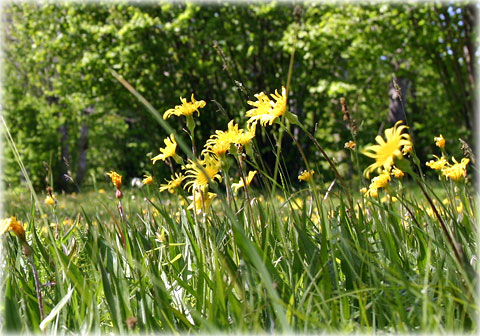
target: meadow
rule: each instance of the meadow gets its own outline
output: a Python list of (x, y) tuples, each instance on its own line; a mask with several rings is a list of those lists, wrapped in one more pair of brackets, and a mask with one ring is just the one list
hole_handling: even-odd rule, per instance
[[(35, 192), (5, 122), (6, 145), (10, 146), (26, 179), (24, 186), (4, 191), (4, 219), (1, 223), (4, 301), (2, 331), (62, 333), (81, 332), (150, 333), (271, 332), (302, 333), (325, 332), (476, 332), (478, 311), (477, 198), (473, 183), (475, 158), (468, 145), (464, 145), (464, 158), (452, 158), (441, 134), (431, 140), (436, 149), (430, 162), (420, 162), (407, 123), (398, 122), (367, 143), (357, 143), (358, 122), (351, 116), (343, 99), (344, 122), (351, 135), (343, 141), (358, 178), (347, 181), (338, 170), (335, 161), (287, 107), (288, 85), (273, 92), (260, 92), (248, 103), (247, 122), (241, 126), (233, 120), (215, 130), (205, 144), (196, 142), (194, 128), (200, 123), (209, 103), (193, 95), (180, 99), (180, 104), (160, 113), (118, 74), (111, 73), (148, 109), (168, 135), (158, 155), (145, 159), (153, 165), (167, 164), (171, 171), (170, 179), (147, 175), (137, 187), (131, 187), (127, 178), (112, 170), (106, 171), (102, 181), (93, 181), (91, 189), (63, 195), (56, 192), (52, 182), (44, 193)], [(291, 130), (294, 125), (305, 133), (336, 177), (325, 181), (319, 172), (319, 162), (309, 161)], [(282, 137), (290, 137), (305, 168), (296, 181), (290, 180), (282, 160)], [(276, 159), (273, 169), (267, 169), (257, 154), (255, 138), (259, 131), (274, 133), (276, 142), (272, 149)], [(181, 141), (174, 123), (180, 118), (184, 121), (190, 142)], [(358, 162), (361, 155), (369, 157), (370, 165), (362, 168)]]

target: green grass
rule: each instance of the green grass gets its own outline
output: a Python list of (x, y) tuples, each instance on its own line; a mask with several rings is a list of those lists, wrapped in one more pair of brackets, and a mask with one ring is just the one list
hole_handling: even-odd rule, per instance
[[(137, 318), (135, 329), (145, 332), (234, 331), (252, 332), (269, 331), (304, 332), (324, 331), (361, 332), (385, 331), (392, 332), (431, 331), (444, 332), (476, 330), (477, 301), (474, 292), (475, 279), (470, 275), (467, 266), (456, 261), (435, 217), (428, 215), (426, 202), (409, 188), (389, 191), (404, 193), (403, 203), (364, 198), (359, 194), (355, 195), (355, 214), (344, 202), (339, 189), (334, 190), (327, 200), (312, 203), (309, 190), (297, 193), (298, 197), (277, 197), (269, 201), (252, 189), (252, 210), (258, 230), (257, 237), (245, 210), (228, 214), (224, 204), (217, 199), (208, 215), (195, 218), (177, 196), (161, 196), (152, 185), (138, 190), (124, 190), (125, 221), (119, 215), (113, 187), (108, 186), (103, 194), (95, 192), (61, 196), (55, 209), (44, 205), (44, 217), (35, 211), (28, 194), (7, 195), (6, 211), (27, 223), (27, 238), (34, 251), (33, 257), (39, 272), (45, 315), (56, 313), (46, 327), (49, 332), (65, 330), (96, 332), (127, 332), (127, 318)], [(5, 289), (4, 330), (38, 332), (41, 321), (32, 273), (18, 239), (11, 235), (4, 240), (4, 260), (7, 271), (3, 280)], [(476, 209), (472, 200), (464, 190), (456, 190), (464, 208), (459, 214), (456, 206), (441, 206), (444, 220), (462, 245), (466, 261), (476, 256)], [(240, 210), (246, 205), (242, 197), (238, 197), (237, 205)], [(126, 239), (124, 246), (119, 229)]]

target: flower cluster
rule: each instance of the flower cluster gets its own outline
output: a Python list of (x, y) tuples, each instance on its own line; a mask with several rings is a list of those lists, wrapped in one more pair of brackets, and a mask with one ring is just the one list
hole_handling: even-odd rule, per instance
[[(426, 167), (427, 166), (434, 170), (438, 170), (445, 178), (457, 181), (461, 180), (464, 177), (466, 177), (466, 168), (471, 159), (464, 158), (459, 162), (452, 156), (452, 164), (448, 162), (447, 158), (443, 155), (440, 157), (433, 155), (436, 160), (431, 160), (426, 163)], [(442, 149), (443, 153), (445, 145), (445, 140), (441, 134), (439, 137), (434, 137), (434, 140), (437, 146)]]
[(370, 173), (376, 169), (378, 170), (379, 176), (373, 178), (369, 187), (365, 192), (365, 195), (373, 197), (378, 197), (378, 189), (386, 187), (386, 186), (391, 179), (391, 175), (397, 178), (402, 178), (404, 175), (403, 171), (396, 167), (394, 164), (396, 160), (398, 161), (402, 160), (403, 156), (410, 152), (413, 147), (409, 134), (404, 132), (409, 128), (404, 125), (399, 124), (403, 121), (399, 121), (391, 128), (385, 130), (385, 134), (386, 142), (379, 134), (375, 139), (378, 145), (372, 145), (363, 150), (363, 154), (376, 160), (376, 161), (364, 170), (364, 176), (369, 177)]
[(409, 128), (404, 125), (400, 125), (403, 121), (398, 121), (393, 128), (385, 129), (385, 134), (386, 142), (379, 134), (375, 139), (378, 145), (372, 145), (364, 149), (363, 154), (376, 160), (375, 162), (365, 169), (364, 174), (368, 179), (371, 172), (377, 169), (380, 174), (383, 170), (389, 171), (394, 164), (394, 160), (401, 160), (406, 152), (401, 150), (404, 148), (413, 147), (409, 134), (403, 131)]
[[(182, 158), (176, 153), (177, 143), (173, 133), (164, 140), (165, 147), (160, 149), (161, 153), (151, 159), (153, 164), (159, 160), (166, 161), (171, 157), (177, 164), (181, 164), (181, 173), (175, 172), (165, 184), (161, 184), (159, 190), (173, 193), (184, 184), (182, 188), (192, 193), (190, 197), (191, 203), (188, 209), (194, 209), (197, 213), (208, 210), (210, 203), (216, 195), (208, 191), (210, 183), (223, 182), (222, 174), (227, 174), (230, 165), (225, 157), (230, 154), (239, 160), (239, 166), (242, 171), (241, 177), (244, 173), (242, 162), (244, 158), (243, 150), (245, 147), (247, 156), (254, 153), (250, 143), (255, 136), (257, 122), (263, 125), (271, 124), (286, 111), (286, 90), (283, 86), (281, 95), (277, 91), (271, 96), (272, 100), (263, 93), (256, 95), (258, 102), (248, 102), (257, 108), (247, 112), (248, 119), (245, 130), (241, 128), (232, 119), (227, 126), (227, 130), (215, 130), (206, 142), (204, 147), (199, 157), (188, 158), (186, 165)], [(185, 98), (180, 98), (182, 104), (166, 111), (163, 116), (165, 120), (172, 115), (187, 117), (187, 125), (192, 141), (193, 152), (195, 153), (193, 130), (195, 126), (193, 116), (196, 111), (200, 115), (199, 109), (207, 106), (204, 100), (197, 101), (192, 94), (190, 103)], [(232, 189), (237, 192), (240, 188), (249, 186), (257, 172), (251, 170), (245, 179), (241, 178), (239, 182), (232, 185)], [(143, 184), (153, 183), (147, 175)]]
[(207, 140), (205, 147), (205, 151), (216, 155), (219, 157), (223, 157), (230, 150), (232, 145), (236, 145), (245, 146), (252, 140), (255, 135), (255, 131), (256, 125), (248, 125), (247, 131), (238, 128), (238, 124), (235, 126), (233, 119), (228, 124), (228, 130), (224, 131), (216, 130), (214, 134)]

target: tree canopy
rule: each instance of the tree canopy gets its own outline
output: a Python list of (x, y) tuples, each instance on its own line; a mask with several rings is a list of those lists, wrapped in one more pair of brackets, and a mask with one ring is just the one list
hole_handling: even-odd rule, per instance
[[(441, 133), (460, 156), (459, 137), (472, 143), (476, 61), (475, 6), (463, 3), (371, 4), (337, 4), (307, 3), (295, 6), (270, 3), (245, 4), (223, 3), (205, 5), (185, 2), (141, 4), (130, 2), (90, 4), (58, 3), (12, 3), (5, 6), (3, 21), (4, 52), (3, 113), (32, 181), (37, 188), (45, 188), (46, 166), (51, 170), (57, 188), (71, 190), (66, 174), (79, 184), (87, 183), (90, 176), (100, 178), (107, 171), (115, 168), (130, 178), (154, 170), (160, 176), (169, 174), (168, 168), (152, 164), (149, 156), (156, 155), (167, 135), (145, 108), (109, 72), (114, 69), (161, 112), (180, 104), (179, 98), (194, 96), (208, 103), (197, 122), (198, 138), (205, 140), (217, 129), (224, 129), (231, 119), (244, 123), (249, 101), (259, 92), (273, 92), (286, 84), (291, 54), (295, 51), (289, 101), (289, 109), (300, 117), (340, 165), (344, 173), (348, 173), (344, 143), (350, 139), (342, 118), (340, 98), (345, 97), (352, 116), (359, 125), (358, 146), (369, 144), (379, 131), (396, 121), (389, 104), (393, 79), (400, 85), (404, 114), (413, 134), (417, 153), (425, 162), (434, 152), (433, 137)], [(16, 185), (22, 178), (11, 150), (4, 148), (3, 178), (7, 184)], [(310, 157), (317, 157), (326, 177), (332, 176), (320, 155), (301, 132), (294, 133)], [(294, 177), (301, 168), (296, 148), (284, 145), (283, 156)], [(258, 140), (258, 151), (274, 142), (271, 131), (262, 130)], [(180, 130), (184, 121), (176, 120), (170, 125)], [(275, 158), (265, 155), (265, 163), (273, 163)]]

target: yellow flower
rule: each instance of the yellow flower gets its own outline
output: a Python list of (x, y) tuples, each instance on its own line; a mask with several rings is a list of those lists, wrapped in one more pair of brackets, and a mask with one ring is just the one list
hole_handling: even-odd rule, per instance
[(180, 116), (183, 115), (187, 117), (188, 116), (192, 116), (196, 111), (200, 116), (200, 110), (199, 112), (198, 108), (203, 108), (206, 104), (206, 102), (202, 100), (198, 101), (195, 100), (194, 95), (193, 93), (191, 96), (191, 102), (187, 102), (186, 98), (179, 97), (183, 105), (179, 105), (175, 106), (175, 108), (167, 110), (164, 114), (163, 117), (165, 120), (171, 116), (172, 115)]
[(405, 145), (402, 150), (403, 155), (405, 156), (413, 150), (413, 147), (410, 145)]
[(63, 225), (65, 226), (69, 226), (73, 225), (73, 220), (70, 218), (65, 218), (62, 222)]
[(434, 140), (436, 145), (437, 146), (442, 149), (445, 147), (445, 140), (442, 134), (439, 135), (441, 136), (435, 137), (434, 136)]
[[(237, 183), (233, 183), (231, 187), (236, 192), (238, 192), (238, 189), (244, 187), (244, 182), (243, 178), (240, 178), (240, 181)], [(255, 175), (256, 175), (257, 171), (250, 171), (248, 174), (247, 178), (246, 176), (246, 185), (249, 186)]]
[(143, 178), (142, 182), (144, 185), (152, 184), (153, 182), (153, 177), (149, 175), (144, 175), (144, 180)]
[(25, 240), (25, 231), (22, 225), (19, 221), (17, 221), (16, 217), (9, 217), (11, 218), (7, 218), (0, 221), (0, 235), (2, 235), (8, 230), (10, 230), (14, 232), (21, 240)]
[(272, 125), (275, 120), (279, 117), (286, 113), (287, 102), (286, 89), (285, 87), (282, 87), (282, 92), (280, 95), (276, 89), (274, 94), (271, 95), (274, 101), (269, 99), (267, 95), (262, 92), (255, 95), (258, 101), (256, 102), (249, 101), (246, 103), (257, 108), (247, 111), (246, 116), (251, 118), (246, 122), (249, 124), (256, 123), (258, 120), (262, 126), (266, 126), (266, 124)]
[(206, 145), (206, 151), (212, 153), (216, 154), (217, 156), (221, 156), (225, 155), (228, 150), (230, 150), (230, 146), (235, 143), (238, 137), (243, 131), (238, 129), (238, 125), (234, 125), (234, 121), (232, 119), (228, 125), (228, 131), (222, 131), (216, 130), (214, 135), (213, 135), (207, 140)]
[(302, 171), (298, 177), (299, 180), (302, 181), (308, 182), (312, 180), (313, 178), (314, 170), (309, 170), (311, 171), (304, 170), (303, 173)]
[(45, 204), (52, 206), (56, 203), (55, 197), (52, 193), (52, 196), (48, 195), (45, 199)]
[(104, 189), (100, 189), (99, 188), (98, 193), (102, 194), (106, 192), (105, 191)]
[(200, 190), (205, 191), (208, 186), (208, 182), (211, 180), (213, 181), (215, 178), (221, 182), (222, 179), (219, 173), (220, 167), (220, 163), (216, 157), (212, 155), (204, 154), (204, 159), (196, 163), (190, 160), (189, 161), (190, 163), (185, 166), (187, 175), (186, 174), (186, 178), (192, 179), (186, 183), (184, 187), (190, 190), (193, 186), (194, 190)]
[(391, 173), (395, 178), (399, 178), (399, 179), (403, 177), (404, 176), (404, 172), (396, 167), (392, 167), (394, 168), (392, 169)]
[(171, 176), (172, 180), (168, 181), (167, 179), (167, 184), (161, 184), (159, 190), (161, 192), (168, 190), (169, 193), (174, 193), (174, 191), (175, 189), (180, 187), (185, 177), (182, 173), (175, 173), (175, 178), (173, 175)]
[(466, 167), (470, 160), (467, 158), (463, 158), (460, 163), (457, 162), (453, 156), (452, 159), (454, 163), (452, 166), (448, 167), (444, 167), (442, 170), (442, 174), (447, 178), (449, 178), (456, 181), (460, 180), (462, 177), (466, 176)]
[(151, 159), (154, 165), (156, 161), (161, 160), (165, 161), (168, 157), (172, 157), (176, 155), (177, 142), (176, 141), (173, 134), (171, 134), (170, 137), (165, 138), (164, 141), (165, 144), (165, 148), (160, 148), (160, 150), (161, 154), (158, 155)]
[(195, 209), (196, 214), (200, 214), (203, 212), (203, 208), (207, 213), (208, 211), (212, 201), (217, 195), (217, 194), (209, 192), (205, 192), (198, 190), (194, 190), (192, 196), (188, 196), (188, 199), (192, 201), (192, 203), (186, 208), (189, 209), (193, 210)]
[(366, 194), (368, 190), (366, 189), (368, 188), (362, 187), (360, 190), (360, 191), (362, 194)]
[(235, 143), (240, 145), (245, 146), (255, 137), (256, 127), (256, 123), (252, 123), (254, 124), (249, 124), (247, 125), (247, 129), (246, 133), (242, 128), (241, 132), (242, 131), (237, 137), (235, 141)]
[(439, 156), (433, 155), (437, 160), (437, 161), (432, 160), (426, 163), (426, 165), (432, 169), (437, 170), (442, 170), (446, 165), (447, 167), (448, 163), (446, 159), (443, 156), (440, 158), (437, 157)]
[(356, 143), (355, 142), (350, 140), (351, 141), (346, 142), (344, 146), (344, 148), (351, 149), (351, 150), (355, 149), (356, 145)]
[(456, 206), (457, 213), (462, 213), (464, 208), (463, 204), (461, 201), (458, 206)]
[(291, 205), (294, 210), (299, 210), (303, 208), (303, 203), (304, 205), (303, 199), (302, 199), (298, 197), (292, 200)]
[(365, 196), (374, 197), (378, 197), (378, 189), (373, 187), (374, 188), (370, 187), (365, 194)]
[(381, 188), (386, 187), (389, 181), (391, 180), (390, 175), (387, 171), (385, 171), (380, 174), (380, 175), (373, 178), (371, 184), (369, 188), (373, 188), (377, 189)]
[(122, 176), (117, 173), (113, 171), (110, 171), (110, 172), (106, 174), (111, 178), (113, 184), (116, 188), (120, 190), (122, 186)]
[(282, 86), (281, 94), (278, 93), (278, 90), (275, 90), (275, 93), (271, 95), (275, 102), (271, 101), (270, 103), (272, 107), (271, 114), (277, 117), (281, 116), (281, 115), (285, 114), (287, 107), (287, 103), (286, 88)]
[(364, 175), (369, 178), (370, 173), (376, 169), (380, 172), (382, 167), (388, 171), (393, 164), (395, 159), (402, 159), (402, 155), (401, 146), (412, 146), (409, 134), (405, 133), (402, 134), (403, 130), (407, 129), (408, 127), (404, 125), (398, 125), (403, 121), (398, 121), (393, 128), (386, 129), (385, 132), (386, 142), (379, 134), (375, 139), (378, 145), (372, 145), (366, 148), (362, 153), (367, 156), (375, 159), (375, 162), (365, 169)]
[(267, 95), (262, 92), (254, 95), (257, 98), (257, 102), (249, 101), (247, 103), (252, 106), (257, 107), (246, 112), (246, 116), (249, 117), (253, 117), (259, 115), (263, 115), (268, 114), (269, 111), (271, 107), (270, 102), (270, 100)]

